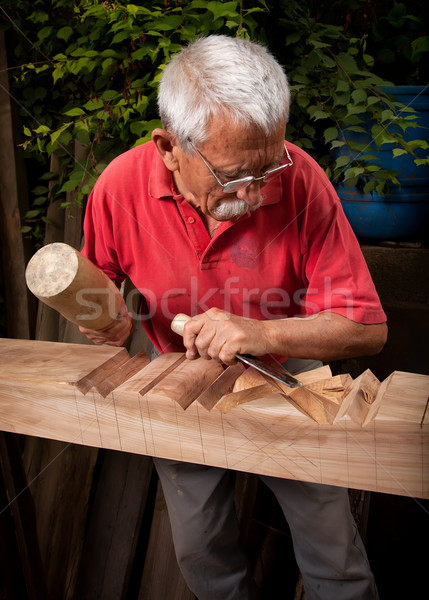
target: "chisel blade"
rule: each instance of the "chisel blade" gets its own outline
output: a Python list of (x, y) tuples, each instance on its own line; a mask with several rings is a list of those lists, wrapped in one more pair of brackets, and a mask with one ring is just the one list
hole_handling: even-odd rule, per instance
[(304, 386), (303, 384), (285, 370), (270, 365), (249, 354), (236, 354), (237, 359), (254, 368), (285, 385), (292, 388)]

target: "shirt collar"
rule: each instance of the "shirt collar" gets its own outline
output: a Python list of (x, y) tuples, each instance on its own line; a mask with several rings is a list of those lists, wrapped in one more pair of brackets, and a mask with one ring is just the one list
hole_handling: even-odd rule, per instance
[(282, 181), (280, 176), (279, 176), (264, 187), (262, 190), (263, 201), (261, 206), (265, 206), (279, 203), (281, 199), (282, 195)]
[(152, 167), (149, 178), (148, 187), (148, 191), (151, 196), (158, 199), (171, 198), (175, 194), (174, 189), (174, 185), (171, 171), (166, 167), (154, 144), (154, 151), (152, 161)]

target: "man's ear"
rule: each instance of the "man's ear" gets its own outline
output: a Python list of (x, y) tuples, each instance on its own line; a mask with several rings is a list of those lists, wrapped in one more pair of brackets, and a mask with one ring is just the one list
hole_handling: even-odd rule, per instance
[(179, 166), (177, 158), (175, 156), (174, 149), (177, 145), (171, 133), (164, 129), (156, 128), (152, 133), (152, 139), (156, 146), (158, 151), (166, 166), (170, 171), (174, 171), (178, 169)]

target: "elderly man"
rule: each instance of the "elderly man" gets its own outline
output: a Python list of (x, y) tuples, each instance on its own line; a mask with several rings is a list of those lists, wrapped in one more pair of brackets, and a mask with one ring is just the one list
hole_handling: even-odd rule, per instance
[[(85, 254), (118, 284), (128, 275), (143, 296), (142, 323), (157, 352), (184, 351), (189, 359), (199, 356), (232, 365), (236, 352), (275, 357), (295, 373), (318, 366), (323, 361), (375, 353), (382, 349), (386, 336), (385, 317), (358, 244), (343, 213), (338, 198), (322, 170), (304, 151), (284, 140), (289, 106), (289, 84), (281, 67), (265, 48), (250, 41), (220, 36), (201, 38), (174, 56), (164, 72), (159, 91), (159, 109), (164, 129), (154, 129), (151, 142), (130, 150), (113, 161), (98, 180), (88, 203), (85, 224)], [(178, 562), (188, 584), (199, 600), (241, 600), (257, 597), (244, 554), (238, 544), (238, 528), (234, 512), (233, 473), (227, 470), (154, 458), (169, 511)], [(275, 494), (288, 521), (308, 599), (377, 599), (377, 591), (362, 542), (349, 510), (347, 489), (262, 476), (263, 480)], [(132, 328), (131, 316), (124, 305), (121, 319), (102, 332), (82, 329), (95, 343), (124, 344)], [(194, 316), (186, 325), (183, 340), (170, 331), (171, 319), (180, 311)]]

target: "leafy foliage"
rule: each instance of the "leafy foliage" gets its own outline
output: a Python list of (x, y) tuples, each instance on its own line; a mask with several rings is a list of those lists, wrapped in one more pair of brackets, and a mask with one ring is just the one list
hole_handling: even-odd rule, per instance
[[(399, 58), (413, 67), (405, 70), (409, 76), (421, 76), (428, 48), (422, 19), (407, 12), (405, 5), (395, 0), (372, 3), (370, 11), (366, 0), (320, 2), (316, 0), (209, 0), (168, 0), (128, 2), (124, 0), (8, 0), (0, 0), (0, 12), (8, 29), (8, 41), (15, 54), (10, 88), (21, 107), (21, 121), (26, 155), (40, 160), (42, 175), (32, 191), (33, 202), (22, 231), (42, 242), (48, 204), (61, 197), (65, 208), (73, 201), (83, 203), (103, 169), (118, 154), (149, 139), (152, 131), (159, 123), (156, 107), (156, 89), (165, 64), (173, 53), (198, 36), (216, 33), (248, 37), (265, 41), (284, 65), (290, 79), (292, 94), (291, 118), (287, 130), (288, 139), (308, 150), (325, 169), (332, 181), (361, 186), (365, 192), (387, 193), (390, 185), (398, 184), (397, 172), (379, 165), (379, 149), (390, 148), (394, 157), (411, 153), (417, 164), (428, 165), (428, 145), (424, 138), (408, 141), (407, 132), (419, 126), (415, 112), (384, 93), (384, 68)], [(50, 172), (51, 159), (60, 159), (60, 172)], [(391, 9), (382, 14), (387, 2)], [(409, 0), (412, 5), (425, 0)]]
[[(397, 101), (383, 91), (383, 87), (393, 84), (373, 73), (374, 57), (368, 53), (366, 36), (356, 37), (347, 32), (343, 25), (329, 24), (315, 18), (308, 4), (291, 0), (283, 0), (281, 4), (280, 30), (283, 34), (284, 48), (277, 47), (277, 52), (281, 55), (290, 79), (292, 95), (291, 117), (287, 132), (288, 138), (311, 153), (324, 167), (329, 177), (335, 182), (343, 182), (350, 187), (361, 185), (366, 195), (375, 190), (381, 194), (389, 192), (389, 184), (399, 185), (396, 171), (384, 168), (378, 164), (380, 148), (388, 146), (396, 157), (406, 152), (414, 156), (416, 165), (429, 165), (429, 159), (427, 151), (429, 147), (424, 138), (407, 141), (406, 130), (418, 127), (417, 116), (414, 110)], [(415, 152), (419, 150), (424, 151), (424, 158)]]
[[(255, 14), (266, 9), (263, 1), (255, 1), (253, 7), (245, 9), (239, 1), (193, 0), (130, 3), (124, 0), (100, 1), (94, 0), (53, 0), (49, 3), (29, 0), (15, 0), (14, 7), (6, 7), (3, 14), (14, 15), (14, 25), (9, 27), (9, 36), (13, 35), (16, 66), (12, 83), (14, 95), (20, 99), (25, 151), (46, 164), (53, 155), (61, 158), (61, 174), (45, 171), (40, 182), (32, 192), (35, 199), (31, 210), (24, 217), (23, 233), (32, 233), (39, 241), (43, 234), (43, 224), (48, 203), (72, 191), (76, 202), (82, 203), (90, 192), (98, 176), (112, 159), (124, 151), (149, 140), (152, 130), (160, 124), (156, 107), (156, 89), (163, 69), (170, 56), (196, 37), (216, 32), (251, 37), (256, 27)], [(86, 159), (76, 161), (76, 146)]]

